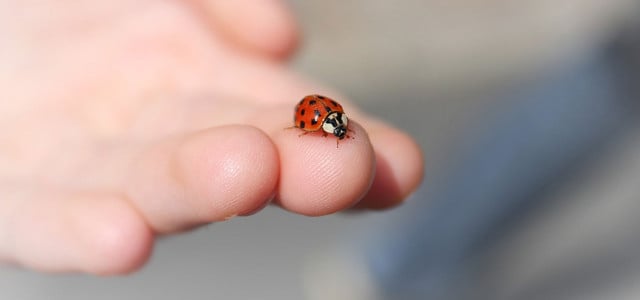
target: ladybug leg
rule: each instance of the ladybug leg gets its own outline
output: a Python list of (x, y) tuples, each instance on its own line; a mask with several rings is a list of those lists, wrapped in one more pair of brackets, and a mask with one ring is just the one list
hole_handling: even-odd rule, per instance
[(323, 132), (323, 137), (327, 138), (326, 137), (328, 136), (328, 133), (327, 132)]
[(298, 135), (300, 137), (309, 133), (309, 131), (303, 131), (302, 133)]

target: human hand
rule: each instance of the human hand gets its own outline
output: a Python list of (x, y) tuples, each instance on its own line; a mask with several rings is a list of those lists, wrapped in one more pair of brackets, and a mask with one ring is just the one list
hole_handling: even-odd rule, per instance
[(154, 237), (257, 212), (270, 202), (295, 213), (318, 217), (351, 208), (387, 208), (399, 203), (418, 186), (422, 176), (422, 157), (412, 138), (368, 116), (342, 101), (356, 139), (344, 140), (337, 150), (333, 137), (299, 136), (298, 130), (283, 130), (292, 123), (293, 107), (303, 95), (319, 92), (336, 95), (293, 74), (282, 62), (293, 52), (297, 41), (294, 21), (282, 4), (276, 1), (84, 1), (66, 2), (0, 2), (0, 28), (4, 41), (0, 58), (0, 193), (0, 260), (43, 271), (74, 271), (101, 274), (127, 273), (140, 267), (151, 253)]

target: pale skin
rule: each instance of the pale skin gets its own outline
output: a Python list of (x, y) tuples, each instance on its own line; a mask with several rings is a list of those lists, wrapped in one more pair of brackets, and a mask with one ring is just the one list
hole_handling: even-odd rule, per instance
[[(0, 9), (0, 178), (0, 261), (40, 271), (103, 274), (123, 274), (139, 269), (149, 256), (157, 236), (175, 234), (205, 224), (253, 214), (271, 203), (294, 213), (317, 217), (350, 209), (381, 209), (396, 206), (416, 189), (422, 177), (423, 163), (420, 149), (411, 137), (383, 122), (361, 113), (339, 94), (304, 79), (290, 70), (285, 62), (298, 44), (299, 35), (291, 12), (278, 0), (104, 1), (0, 1)], [(336, 150), (335, 137), (310, 134), (300, 137), (297, 130), (284, 130), (292, 125), (293, 106), (306, 94), (322, 93), (339, 100), (345, 107), (355, 139), (344, 139)]]

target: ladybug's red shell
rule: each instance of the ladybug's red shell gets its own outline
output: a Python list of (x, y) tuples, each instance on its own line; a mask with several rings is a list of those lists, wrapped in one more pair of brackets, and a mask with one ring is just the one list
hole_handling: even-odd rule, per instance
[(319, 95), (310, 95), (305, 97), (299, 102), (295, 108), (294, 121), (296, 127), (306, 131), (317, 131), (321, 130), (327, 116), (333, 112), (344, 113), (342, 106), (335, 101), (327, 97)]

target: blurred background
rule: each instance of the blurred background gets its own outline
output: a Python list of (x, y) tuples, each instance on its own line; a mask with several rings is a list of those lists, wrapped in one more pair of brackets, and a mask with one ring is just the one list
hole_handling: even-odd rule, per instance
[[(304, 31), (303, 45), (293, 64), (297, 70), (338, 89), (369, 112), (378, 115), (414, 135), (423, 147), (427, 162), (427, 184), (402, 206), (390, 212), (308, 218), (269, 208), (251, 218), (237, 219), (161, 240), (149, 264), (139, 273), (120, 278), (95, 278), (83, 276), (50, 276), (19, 270), (0, 269), (0, 299), (371, 299), (370, 288), (390, 299), (421, 299), (415, 295), (441, 299), (640, 299), (640, 269), (632, 266), (640, 249), (637, 236), (639, 204), (640, 144), (632, 124), (611, 122), (629, 117), (624, 105), (610, 108), (597, 101), (619, 96), (611, 91), (609, 74), (623, 72), (602, 66), (620, 37), (626, 41), (640, 6), (635, 0), (565, 0), (507, 1), (419, 0), (385, 1), (380, 0), (318, 1), (289, 0)], [(565, 125), (560, 120), (576, 111), (578, 116), (567, 123), (568, 131), (547, 141), (539, 124)], [(494, 163), (514, 151), (528, 151), (533, 153), (504, 166)], [(491, 173), (498, 182), (495, 186), (463, 175)], [(590, 103), (570, 102), (577, 95), (596, 95)], [(331, 263), (350, 257), (362, 259), (353, 265)], [(523, 127), (512, 144), (514, 134), (493, 130)], [(546, 120), (526, 119), (531, 111), (540, 111)], [(436, 280), (426, 269), (433, 265), (444, 277)], [(479, 197), (467, 207), (465, 192)], [(594, 154), (579, 151), (606, 144)], [(426, 241), (420, 241), (410, 229), (415, 227)], [(432, 211), (431, 216), (415, 216), (421, 211)], [(607, 130), (589, 130), (588, 123)], [(624, 76), (631, 84), (640, 77)], [(385, 268), (379, 267), (380, 257), (384, 257)], [(548, 88), (547, 78), (558, 85)], [(523, 216), (517, 221), (503, 216)], [(539, 166), (540, 160), (554, 164)], [(403, 276), (414, 278), (410, 285)], [(455, 220), (476, 220), (469, 224)], [(537, 207), (536, 202), (552, 203)]]

